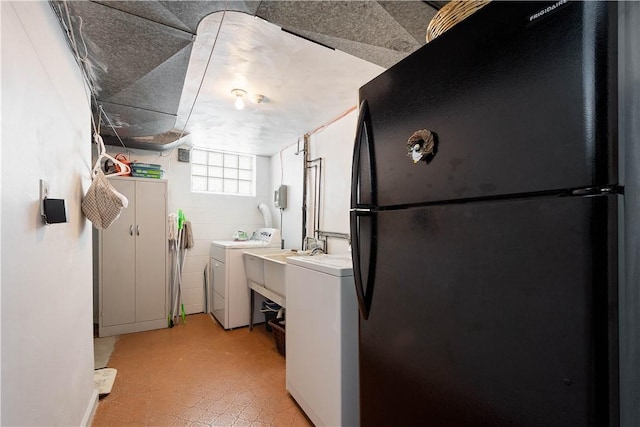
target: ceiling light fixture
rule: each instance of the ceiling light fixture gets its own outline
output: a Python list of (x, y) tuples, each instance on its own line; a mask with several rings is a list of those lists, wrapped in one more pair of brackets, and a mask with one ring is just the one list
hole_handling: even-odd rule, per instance
[(234, 89), (230, 92), (237, 97), (236, 98), (234, 104), (236, 108), (236, 109), (241, 110), (243, 109), (245, 105), (244, 103), (243, 96), (247, 94), (248, 93), (244, 90), (240, 89)]

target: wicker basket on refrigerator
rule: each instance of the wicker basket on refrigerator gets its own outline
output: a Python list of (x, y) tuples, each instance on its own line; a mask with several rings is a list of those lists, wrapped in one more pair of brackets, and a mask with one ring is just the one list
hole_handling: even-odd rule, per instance
[(473, 0), (469, 1), (463, 0), (455, 0), (448, 3), (440, 9), (432, 19), (428, 26), (426, 36), (426, 41), (429, 42), (445, 32), (487, 4), (491, 0)]

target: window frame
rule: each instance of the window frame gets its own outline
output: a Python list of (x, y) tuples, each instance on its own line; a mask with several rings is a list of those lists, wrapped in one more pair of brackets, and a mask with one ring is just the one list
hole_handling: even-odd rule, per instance
[[(194, 146), (192, 149), (190, 167), (190, 188), (192, 193), (247, 197), (256, 197), (256, 155), (226, 151)], [(206, 179), (206, 190), (200, 189), (196, 189), (194, 183), (194, 177)], [(221, 186), (219, 192), (211, 188), (212, 180), (219, 180)], [(240, 188), (242, 183), (248, 183), (249, 187), (249, 193), (241, 193)], [(200, 151), (206, 155), (206, 163), (194, 161), (200, 156)], [(232, 186), (235, 184), (236, 191), (224, 191), (227, 184)], [(242, 178), (243, 174), (246, 177), (247, 172), (251, 174), (250, 179)], [(250, 169), (245, 166), (248, 160), (250, 164)], [(211, 157), (217, 157), (222, 160), (219, 161)], [(193, 171), (199, 167), (201, 171)], [(235, 165), (232, 164), (235, 158)]]

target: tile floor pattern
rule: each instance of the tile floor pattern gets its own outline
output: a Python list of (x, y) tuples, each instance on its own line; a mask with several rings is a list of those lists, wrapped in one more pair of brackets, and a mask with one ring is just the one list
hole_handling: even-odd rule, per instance
[(122, 335), (118, 339), (107, 366), (118, 369), (118, 373), (111, 393), (100, 400), (92, 425), (93, 427), (134, 425), (143, 426), (308, 426), (312, 425), (285, 389), (285, 360), (277, 351), (271, 333), (265, 331), (264, 325), (257, 325), (251, 333), (247, 327), (227, 332), (207, 314), (187, 316), (186, 324), (169, 329)]

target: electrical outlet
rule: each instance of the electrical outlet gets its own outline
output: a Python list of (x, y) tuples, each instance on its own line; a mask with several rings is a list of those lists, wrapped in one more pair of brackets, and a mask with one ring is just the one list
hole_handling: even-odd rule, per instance
[(44, 205), (43, 200), (47, 198), (48, 197), (49, 187), (48, 182), (42, 179), (40, 179), (39, 183), (41, 184), (39, 185), (40, 191), (40, 208), (41, 216), (44, 216)]

